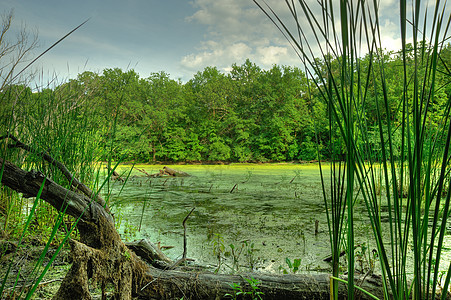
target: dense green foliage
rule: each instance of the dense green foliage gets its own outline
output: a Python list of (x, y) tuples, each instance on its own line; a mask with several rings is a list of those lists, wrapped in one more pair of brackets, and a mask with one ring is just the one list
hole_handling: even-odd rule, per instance
[[(84, 72), (75, 79), (58, 86), (53, 90), (45, 89), (37, 93), (23, 92), (25, 99), (35, 99), (37, 112), (41, 99), (52, 93), (71, 99), (84, 99), (77, 102), (77, 109), (89, 108), (92, 117), (87, 127), (96, 129), (91, 132), (97, 137), (99, 148), (107, 148), (112, 151), (114, 159), (143, 162), (166, 161), (216, 161), (255, 162), (304, 160), (316, 160), (319, 149), (322, 158), (329, 159), (330, 155), (327, 107), (317, 89), (299, 68), (276, 65), (265, 71), (247, 59), (242, 65), (234, 64), (228, 74), (221, 72), (215, 67), (208, 67), (194, 75), (187, 83), (172, 79), (166, 72), (153, 73), (147, 78), (141, 78), (134, 70), (105, 69), (102, 74)], [(390, 119), (395, 127), (401, 110), (398, 105), (402, 96), (403, 86), (400, 80), (403, 70), (402, 57), (396, 53), (384, 53), (386, 80), (392, 83), (387, 93), (390, 104)], [(384, 98), (377, 96), (378, 90), (373, 94), (368, 94), (362, 104), (369, 125), (367, 134), (375, 140), (368, 146), (377, 150), (380, 146), (376, 124), (377, 107)], [(445, 69), (439, 78), (441, 86), (429, 108), (433, 115), (440, 115), (451, 93), (451, 89), (446, 84), (449, 80)], [(360, 68), (375, 67), (375, 63), (369, 55), (360, 59)], [(445, 62), (450, 60), (450, 46), (442, 50), (441, 57)], [(326, 68), (326, 62), (317, 59), (318, 68)], [(438, 120), (432, 118), (430, 124), (435, 127)]]

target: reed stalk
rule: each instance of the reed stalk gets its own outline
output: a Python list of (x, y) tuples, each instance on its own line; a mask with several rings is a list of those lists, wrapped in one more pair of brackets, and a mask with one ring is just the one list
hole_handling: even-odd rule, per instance
[[(61, 185), (70, 188), (71, 184), (57, 167), (45, 162), (40, 154), (45, 153), (64, 164), (71, 173), (82, 182), (89, 184), (94, 191), (95, 184), (93, 176), (99, 166), (97, 162), (102, 155), (98, 142), (98, 118), (89, 103), (88, 93), (70, 82), (58, 85), (55, 77), (53, 89), (40, 88), (39, 93), (33, 93), (31, 89), (21, 82), (26, 70), (40, 57), (85, 23), (84, 22), (58, 41), (19, 71), (17, 69), (25, 55), (19, 54), (16, 61), (8, 65), (14, 67), (0, 80), (0, 137), (0, 156), (24, 169), (39, 169), (49, 178)], [(2, 188), (2, 195), (0, 205), (5, 213), (2, 231), (10, 240), (20, 239), (18, 248), (31, 236), (38, 237), (45, 247), (36, 262), (34, 270), (29, 274), (22, 274), (18, 269), (13, 289), (17, 289), (19, 275), (27, 281), (20, 284), (23, 288), (29, 283), (33, 283), (27, 293), (24, 289), (16, 290), (6, 289), (6, 283), (10, 280), (10, 272), (15, 264), (13, 257), (10, 261), (8, 271), (2, 275), (0, 289), (0, 298), (7, 297), (14, 292), (16, 297), (29, 299), (69, 238), (74, 237), (77, 220), (73, 220), (72, 226), (64, 233), (63, 226), (64, 209), (58, 212), (41, 200), (39, 194), (31, 201)], [(13, 15), (8, 14), (3, 24), (0, 48), (5, 47)], [(18, 147), (10, 147), (15, 143), (7, 136), (13, 135), (34, 150), (29, 153)], [(50, 246), (59, 245), (57, 250), (45, 267), (41, 269), (42, 262)], [(27, 40), (19, 40), (7, 49), (13, 53), (15, 49), (31, 51), (31, 47), (25, 47)], [(0, 66), (3, 71), (9, 57), (0, 55)], [(0, 170), (0, 180), (4, 172)], [(30, 202), (33, 208), (27, 209)]]
[[(389, 57), (382, 46), (379, 1), (318, 1), (314, 4), (302, 0), (285, 2), (292, 19), (287, 21), (265, 1), (253, 0), (288, 40), (306, 66), (307, 73), (330, 111), (329, 119), (334, 123), (330, 128), (330, 136), (337, 132), (342, 145), (346, 170), (341, 183), (345, 190), (345, 201), (323, 192), (327, 209), (332, 253), (339, 253), (339, 236), (347, 241), (348, 298), (354, 298), (354, 250), (353, 217), (355, 200), (359, 197), (365, 205), (377, 249), (386, 299), (432, 299), (439, 291), (443, 300), (448, 296), (451, 267), (441, 260), (447, 219), (450, 215), (450, 148), (451, 136), (450, 106), (451, 96), (438, 96), (449, 83), (450, 62), (441, 57), (442, 50), (446, 48), (451, 17), (446, 1), (436, 1), (432, 10), (423, 1), (399, 1), (401, 48), (399, 53), (401, 78), (394, 80), (387, 75), (393, 55)], [(334, 168), (338, 162), (333, 161), (329, 190), (334, 191), (338, 188)], [(392, 90), (398, 87), (396, 80), (402, 80), (400, 94), (393, 94)], [(449, 76), (443, 85), (438, 86), (438, 76)], [(375, 104), (375, 115), (370, 115), (368, 109), (370, 102)], [(444, 282), (438, 282), (441, 270), (447, 274)], [(433, 111), (440, 98), (441, 112)], [(332, 298), (338, 299), (337, 289), (332, 288)], [(337, 262), (333, 262), (333, 277), (336, 277)], [(327, 190), (328, 181), (323, 179), (323, 191)], [(340, 225), (346, 223), (347, 233)], [(388, 222), (381, 220), (386, 213)]]

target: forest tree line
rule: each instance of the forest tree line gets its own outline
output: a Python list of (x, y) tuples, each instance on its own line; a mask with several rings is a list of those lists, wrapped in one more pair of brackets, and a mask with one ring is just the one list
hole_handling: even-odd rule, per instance
[[(45, 88), (36, 93), (26, 85), (14, 85), (3, 90), (3, 96), (13, 100), (0, 108), (2, 120), (15, 120), (11, 122), (2, 123), (3, 131), (13, 132), (17, 135), (45, 127), (50, 152), (52, 147), (52, 124), (44, 124), (42, 116), (49, 108), (62, 115), (69, 112), (83, 121), (79, 128), (66, 128), (71, 131), (83, 130), (95, 136), (99, 153), (112, 153), (114, 160), (142, 162), (186, 162), (209, 161), (254, 162), (308, 161), (317, 159), (319, 153), (322, 159), (330, 159), (332, 143), (336, 147), (346, 148), (330, 141), (328, 108), (319, 90), (300, 68), (275, 65), (266, 71), (247, 59), (242, 65), (234, 64), (227, 74), (214, 67), (208, 67), (197, 73), (186, 83), (173, 79), (164, 71), (152, 73), (146, 78), (141, 78), (134, 70), (106, 69), (100, 74), (88, 71), (81, 73), (76, 78), (52, 88)], [(365, 56), (358, 61), (356, 68), (380, 68), (380, 59), (384, 60), (384, 74), (388, 84), (385, 90), (376, 90), (356, 97), (370, 125), (366, 131), (372, 142), (368, 147), (379, 152), (380, 145), (376, 113), (384, 114), (396, 129), (403, 107), (399, 106), (403, 92), (403, 65), (401, 53), (387, 52), (377, 57)], [(444, 63), (451, 65), (451, 47), (449, 43), (440, 53), (437, 90), (425, 107), (432, 112), (431, 116), (441, 116), (451, 93), (450, 79)], [(354, 83), (364, 86), (380, 79), (376, 76), (369, 76)], [(429, 123), (432, 128), (440, 128), (439, 118), (432, 117)], [(325, 61), (318, 59), (316, 65), (327, 74)], [(413, 61), (410, 73), (416, 72)], [(396, 147), (396, 133), (395, 129), (393, 139)], [(26, 126), (19, 126), (21, 118)], [(76, 135), (71, 135), (71, 139), (76, 139)]]

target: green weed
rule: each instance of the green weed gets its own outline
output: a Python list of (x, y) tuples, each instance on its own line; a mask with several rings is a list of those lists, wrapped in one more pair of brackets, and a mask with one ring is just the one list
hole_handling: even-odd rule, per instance
[(231, 283), (230, 285), (232, 288), (234, 292), (233, 294), (225, 294), (225, 297), (229, 297), (233, 299), (237, 299), (241, 295), (248, 295), (250, 296), (252, 300), (262, 300), (262, 295), (264, 295), (264, 293), (260, 291), (258, 285), (262, 283), (258, 280), (252, 277), (250, 278), (242, 278), (249, 284), (250, 290), (251, 291), (245, 291), (241, 285), (240, 283)]
[(300, 269), (301, 262), (301, 258), (298, 259), (294, 259), (293, 262), (287, 257), (285, 260), (288, 269), (284, 268), (283, 266), (279, 266), (279, 271), (280, 271), (284, 274), (290, 274), (288, 273), (296, 274)]

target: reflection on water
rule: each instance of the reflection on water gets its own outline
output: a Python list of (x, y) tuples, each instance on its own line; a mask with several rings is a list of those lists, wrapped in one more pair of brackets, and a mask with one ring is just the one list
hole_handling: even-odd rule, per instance
[[(195, 166), (189, 165), (173, 166), (173, 168), (189, 173), (192, 177), (170, 178), (153, 178), (141, 177), (142, 173), (132, 171), (132, 175), (124, 188), (120, 183), (114, 183), (111, 204), (122, 236), (129, 239), (146, 238), (155, 243), (159, 242), (164, 246), (175, 246), (165, 252), (169, 257), (175, 260), (181, 257), (183, 250), (183, 230), (182, 221), (193, 207), (196, 207), (187, 222), (188, 257), (204, 264), (218, 265), (218, 253), (221, 257), (221, 266), (224, 270), (251, 267), (268, 272), (280, 272), (280, 267), (287, 269), (286, 259), (301, 259), (300, 271), (331, 271), (330, 265), (322, 260), (330, 254), (328, 230), (319, 174), (317, 165), (295, 165), (291, 164), (263, 165), (240, 164), (225, 166)], [(372, 235), (370, 225), (362, 207), (358, 205), (355, 212), (355, 242), (366, 257), (362, 257), (362, 262), (371, 258), (371, 250), (375, 248), (370, 239)], [(149, 173), (157, 173), (163, 166), (139, 166)], [(319, 220), (319, 232), (315, 236), (315, 223)], [(141, 229), (134, 237), (129, 234), (137, 229)]]

